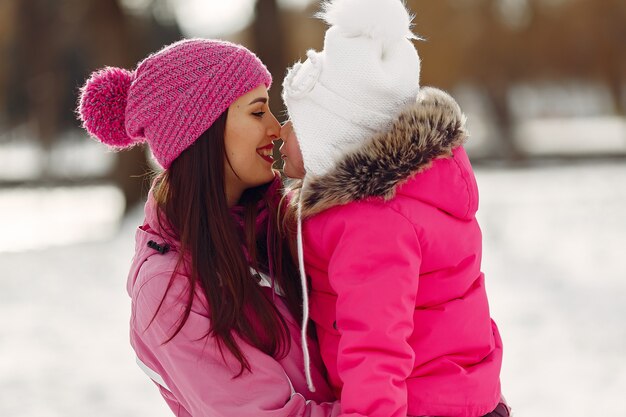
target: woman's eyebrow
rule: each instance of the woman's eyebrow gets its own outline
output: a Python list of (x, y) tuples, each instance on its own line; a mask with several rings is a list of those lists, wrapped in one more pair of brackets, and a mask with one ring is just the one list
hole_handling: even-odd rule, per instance
[(264, 97), (257, 97), (248, 104), (250, 105), (254, 104), (258, 102), (267, 103), (268, 101), (268, 99)]

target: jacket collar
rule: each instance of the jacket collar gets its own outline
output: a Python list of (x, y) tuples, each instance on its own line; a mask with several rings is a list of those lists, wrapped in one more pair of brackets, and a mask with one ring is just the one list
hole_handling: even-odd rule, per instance
[(429, 168), (436, 159), (452, 156), (452, 151), (464, 143), (467, 137), (465, 126), (466, 119), (457, 103), (451, 96), (439, 89), (423, 87), (418, 94), (416, 101), (405, 107), (395, 119), (388, 129), (371, 137), (359, 148), (343, 155), (328, 174), (316, 177), (305, 177), (300, 193), (300, 202), (303, 217), (308, 217), (335, 206), (371, 197), (380, 197), (387, 201), (394, 197), (399, 186), (417, 174)]

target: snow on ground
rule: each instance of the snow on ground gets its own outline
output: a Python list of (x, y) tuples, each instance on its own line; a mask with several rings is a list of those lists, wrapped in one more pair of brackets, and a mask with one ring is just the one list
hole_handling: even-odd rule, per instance
[[(481, 168), (476, 171), (482, 198), (479, 215), (484, 235), (484, 266), (494, 319), (499, 326), (506, 346), (502, 379), (505, 394), (519, 416), (542, 417), (553, 416), (626, 415), (626, 403), (622, 398), (626, 388), (626, 269), (623, 262), (626, 249), (626, 166), (625, 162), (584, 165), (550, 166), (513, 169)], [(116, 236), (96, 242), (13, 253), (0, 253), (0, 417), (166, 416), (171, 414), (153, 386), (135, 365), (127, 334), (129, 300), (125, 292), (126, 272), (132, 255), (133, 230), (142, 217), (138, 209), (125, 220)]]
[(17, 253), (0, 253), (0, 417), (54, 417), (91, 416), (95, 417), (166, 416), (171, 415), (166, 405), (134, 362), (134, 355), (128, 341), (129, 299), (125, 291), (125, 280), (133, 249), (133, 230), (140, 220), (140, 213), (136, 212), (124, 222), (122, 228), (115, 238), (99, 242)]
[(520, 416), (549, 416), (626, 415), (626, 402), (622, 401), (626, 386), (626, 270), (624, 262), (626, 251), (626, 163), (510, 170), (481, 170), (477, 173), (482, 199), (479, 215), (484, 235), (484, 264), (493, 315), (501, 329), (505, 345), (505, 361), (502, 378), (505, 393)]
[(92, 186), (17, 188), (0, 190), (0, 213), (12, 214), (0, 216), (0, 228), (3, 237), (0, 241), (0, 252), (18, 252), (73, 244), (79, 242), (100, 241), (114, 237), (118, 233), (119, 223), (124, 211), (125, 205), (123, 193), (113, 185)]

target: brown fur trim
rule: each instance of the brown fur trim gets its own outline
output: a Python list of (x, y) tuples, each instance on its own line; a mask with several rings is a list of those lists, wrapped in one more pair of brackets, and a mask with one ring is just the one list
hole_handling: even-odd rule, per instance
[(453, 149), (463, 144), (467, 137), (465, 126), (465, 117), (455, 100), (449, 94), (434, 88), (422, 87), (415, 102), (404, 108), (389, 129), (374, 136), (364, 143), (362, 147), (344, 156), (329, 173), (319, 177), (307, 178), (301, 191), (302, 216), (307, 217), (331, 207), (370, 197), (381, 197), (387, 201), (395, 195), (397, 187), (418, 173), (428, 168), (436, 158), (449, 157)]

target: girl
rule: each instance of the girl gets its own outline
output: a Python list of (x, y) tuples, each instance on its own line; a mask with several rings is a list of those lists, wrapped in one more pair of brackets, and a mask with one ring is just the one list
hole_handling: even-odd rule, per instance
[(277, 227), (277, 217), (281, 215), (280, 180), (272, 169), (272, 141), (278, 138), (280, 126), (268, 108), (268, 92), (272, 78), (258, 58), (244, 47), (221, 41), (197, 39), (178, 42), (144, 59), (133, 72), (111, 67), (94, 73), (81, 90), (79, 113), (87, 132), (114, 148), (122, 149), (147, 141), (153, 156), (164, 170), (155, 177), (145, 208), (145, 220), (136, 233), (136, 247), (127, 286), (132, 302), (130, 339), (140, 366), (153, 380), (176, 416), (329, 416), (338, 414), (338, 406), (319, 369), (321, 362), (315, 348), (312, 353), (316, 392), (308, 391), (302, 370), (303, 360), (300, 343), (301, 293), (286, 237)]
[(499, 375), (502, 357), (502, 345), (498, 330), (490, 315), (481, 264), (481, 233), (475, 217), (478, 205), (478, 191), (470, 163), (462, 145), (466, 137), (463, 114), (452, 98), (440, 90), (419, 87), (420, 60), (410, 40), (410, 18), (400, 0), (337, 0), (327, 4), (322, 17), (331, 25), (326, 34), (323, 52), (309, 51), (307, 61), (295, 65), (285, 78), (283, 95), (291, 121), (283, 127), (285, 172), (303, 180), (294, 198), (298, 217), (303, 223), (300, 234), (301, 267), (310, 277), (310, 315), (316, 325), (322, 357), (329, 373), (329, 381), (341, 402), (342, 416), (392, 417), (417, 416), (506, 416), (510, 412), (501, 399)]

